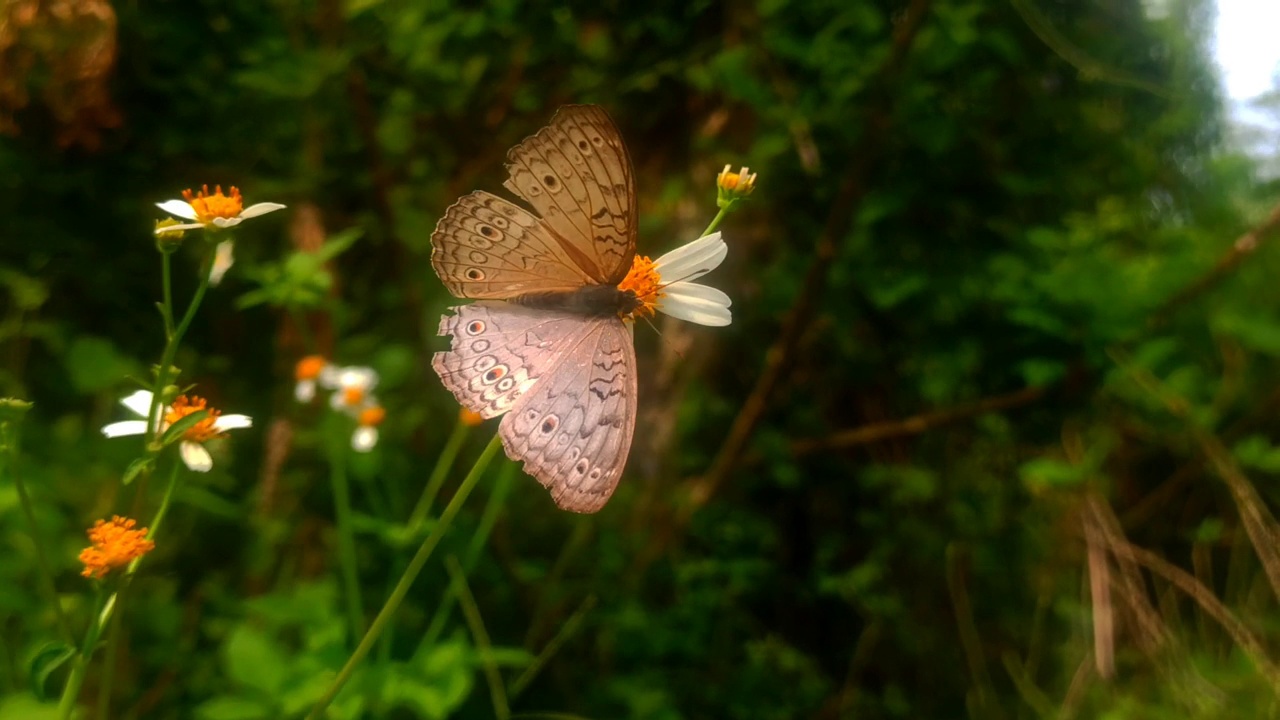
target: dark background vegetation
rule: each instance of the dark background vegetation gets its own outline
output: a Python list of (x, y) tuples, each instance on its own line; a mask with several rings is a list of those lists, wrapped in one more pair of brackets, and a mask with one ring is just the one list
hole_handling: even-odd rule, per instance
[[(515, 713), (597, 718), (1232, 718), (1273, 716), (1280, 658), (1280, 530), (1271, 516), (1280, 464), (1280, 289), (1265, 226), (1280, 189), (1226, 150), (1219, 92), (1205, 50), (1213, 12), (1208, 0), (808, 0), (546, 3), (386, 0), (7, 1), (0, 8), (0, 393), (34, 400), (21, 460), (54, 553), (64, 605), (82, 628), (89, 592), (74, 560), (91, 520), (128, 509), (112, 502), (132, 448), (97, 433), (161, 349), (153, 204), (203, 183), (240, 186), (247, 202), (284, 201), (290, 209), (244, 224), (237, 265), (206, 302), (176, 363), (216, 406), (254, 416), (209, 474), (186, 483), (163, 540), (128, 597), (111, 716), (237, 720), (299, 716), (351, 651), (339, 593), (322, 411), (293, 402), (291, 372), (309, 334), (337, 362), (376, 366), (389, 416), (376, 452), (350, 460), (362, 530), (358, 547), (365, 608), (377, 609), (413, 550), (396, 535), (457, 419), (457, 406), (427, 367), (447, 295), (428, 265), (430, 231), (446, 206), (471, 189), (501, 190), (503, 154), (566, 103), (602, 103), (622, 128), (639, 174), (642, 252), (655, 255), (694, 237), (714, 213), (714, 177), (726, 162), (759, 172), (757, 193), (723, 225), (731, 256), (708, 280), (734, 297), (734, 325), (719, 330), (660, 321), (661, 337), (640, 326), (641, 422), (627, 475), (612, 502), (593, 518), (561, 513), (530, 478), (490, 471), (348, 696), (376, 718), (492, 717), (472, 636), (457, 611), (428, 634), (448, 584), (441, 558), (465, 555), (486, 506), (501, 510), (467, 575), (510, 689), (539, 653), (550, 659), (512, 698)], [(12, 485), (0, 484), (1, 717), (37, 717), (29, 661), (53, 627)], [(327, 267), (334, 282), (319, 307), (292, 315), (266, 303), (242, 309), (237, 298), (277, 281), (283, 259), (350, 228), (361, 238)], [(455, 486), (494, 428), (475, 429), (447, 488)], [(179, 299), (194, 288), (195, 247), (177, 255)], [(91, 670), (85, 702), (99, 697)]]

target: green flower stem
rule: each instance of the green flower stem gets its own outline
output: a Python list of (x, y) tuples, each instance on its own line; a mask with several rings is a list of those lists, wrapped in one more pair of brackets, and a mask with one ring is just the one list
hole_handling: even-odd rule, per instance
[(168, 254), (162, 264), (165, 276), (162, 314), (166, 319), (166, 342), (156, 376), (151, 405), (147, 418), (148, 431), (143, 434), (145, 452), (149, 455), (158, 454), (159, 449), (153, 447), (150, 429), (156, 426), (157, 415), (161, 404), (161, 396), (170, 379), (169, 375), (180, 341), (189, 327), (209, 286), (210, 278), (209, 272), (212, 264), (212, 250), (202, 260), (197, 288), (177, 328), (171, 330), (172, 306), (171, 293), (168, 280)]
[(330, 449), (329, 459), (331, 484), (335, 507), (335, 515), (337, 527), (340, 569), (345, 592), (348, 618), (352, 638), (361, 636), (364, 631), (364, 614), (357, 571), (357, 565), (349, 485), (346, 472), (346, 454), (336, 438), (330, 437), (329, 441)]
[(489, 688), (496, 720), (509, 720), (510, 714), (509, 704), (502, 677), (494, 661), (491, 649), (491, 643), (477, 604), (467, 584), (465, 574), (455, 557), (449, 557), (446, 564), (454, 594), (459, 598), (468, 625), (479, 653)]
[[(472, 537), (463, 560), (462, 570), (469, 573), (473, 570), (481, 552), (486, 544), (502, 508), (507, 494), (514, 483), (517, 467), (516, 463), (510, 462), (504, 465), (489, 497), (476, 530)], [(420, 641), (415, 656), (434, 645), (450, 616), (455, 602), (459, 599), (456, 588), (451, 583), (432, 617), (427, 630)]]
[[(74, 708), (75, 699), (83, 682), (85, 670), (104, 627), (111, 621), (112, 629), (108, 637), (103, 683), (109, 687), (114, 670), (114, 657), (118, 634), (118, 622), (113, 622), (113, 614), (120, 604), (124, 593), (145, 556), (134, 558), (125, 569), (116, 592), (109, 597), (105, 605), (95, 605), (95, 619), (87, 631), (84, 643), (67, 682), (60, 705), (60, 717), (64, 720), (69, 717), (70, 709)], [(171, 505), (180, 472), (180, 460), (175, 458), (161, 503), (148, 526), (148, 539), (154, 541)], [(105, 701), (101, 694), (99, 698), (100, 707), (105, 707)]]
[(439, 456), (421, 496), (407, 522), (411, 537), (417, 534), (427, 517), (435, 498), (442, 486), (468, 434), (469, 427), (459, 419)]
[(735, 203), (730, 203), (720, 209), (717, 214), (703, 232), (699, 236), (699, 238), (709, 235), (715, 231), (730, 211)]
[(359, 664), (372, 648), (381, 634), (389, 625), (396, 611), (476, 484), (501, 446), (500, 438), (496, 434), (486, 447), (442, 513), (439, 519), (410, 562), (397, 585), (359, 644), (324, 695), (307, 716), (308, 720), (319, 720), (327, 708), (353, 674)]
[(171, 253), (162, 252), (162, 302), (160, 308), (163, 320), (166, 340), (172, 337), (174, 329), (173, 324), (173, 312), (171, 272)]
[(18, 444), (16, 422), (0, 422), (0, 450), (4, 456), (0, 463), (9, 470), (9, 476), (12, 480), (18, 494), (23, 513), (29, 526), (29, 531), (33, 544), (42, 585), (49, 603), (53, 608), (59, 633), (68, 644), (74, 642), (74, 637), (58, 597), (53, 571), (44, 547), (39, 530), (33, 504), (18, 470)]
[(105, 619), (104, 613), (109, 614), (115, 603), (115, 594), (107, 596), (100, 585), (95, 600), (91, 623), (86, 633), (80, 650), (74, 662), (58, 706), (58, 716), (60, 720), (69, 720), (74, 712), (77, 700), (84, 681), (89, 661), (100, 636)]

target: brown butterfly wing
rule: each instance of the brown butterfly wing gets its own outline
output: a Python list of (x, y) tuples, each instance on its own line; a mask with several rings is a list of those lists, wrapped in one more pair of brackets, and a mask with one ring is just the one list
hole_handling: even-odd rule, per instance
[(606, 112), (597, 106), (575, 105), (562, 107), (547, 126), (509, 151), (507, 188), (531, 204), (577, 266), (597, 284), (617, 284), (631, 268), (636, 246), (637, 200), (631, 161), (618, 129)]
[(516, 205), (486, 192), (476, 191), (462, 198), (448, 209), (433, 232), (431, 262), (438, 276), (453, 295), (460, 298), (505, 299), (532, 292), (565, 291), (581, 287), (594, 281), (574, 264), (561, 248), (561, 244), (542, 220)]

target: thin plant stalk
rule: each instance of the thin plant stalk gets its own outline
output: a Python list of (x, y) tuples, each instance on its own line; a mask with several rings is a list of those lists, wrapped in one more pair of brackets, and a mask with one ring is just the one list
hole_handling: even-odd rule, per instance
[(593, 609), (597, 601), (595, 595), (590, 595), (581, 604), (539, 653), (535, 659), (511, 685), (509, 691), (510, 697), (515, 698), (532, 682), (555, 654), (577, 631), (589, 612)]
[(77, 700), (86, 675), (88, 664), (101, 633), (104, 622), (103, 613), (109, 613), (115, 602), (115, 593), (109, 595), (100, 587), (96, 594), (91, 621), (80, 650), (73, 663), (72, 668), (61, 697), (58, 708), (58, 716), (60, 720), (69, 720), (74, 712)]
[(9, 475), (17, 491), (22, 511), (29, 526), (29, 532), (33, 544), (42, 587), (47, 596), (47, 600), (54, 610), (55, 618), (59, 633), (67, 643), (74, 643), (74, 637), (58, 597), (52, 566), (49, 562), (39, 530), (33, 504), (18, 470), (18, 444), (16, 422), (2, 422), (0, 426), (0, 451), (4, 456), (0, 461), (9, 471)]
[[(512, 462), (505, 463), (489, 497), (476, 530), (468, 546), (462, 565), (465, 572), (472, 571), (492, 531), (510, 488), (513, 484), (518, 466)], [(416, 654), (434, 645), (450, 616), (455, 602), (458, 598), (455, 587), (450, 584), (434, 614), (428, 628), (419, 644)]]
[(151, 405), (147, 419), (148, 432), (144, 433), (144, 449), (147, 454), (154, 454), (159, 451), (153, 449), (150, 429), (156, 427), (163, 391), (170, 379), (169, 375), (180, 341), (189, 327), (201, 303), (210, 283), (210, 271), (213, 253), (208, 252), (201, 264), (197, 288), (177, 328), (172, 328), (172, 301), (168, 278), (169, 255), (164, 252), (163, 273), (165, 279), (163, 292), (164, 298), (161, 311), (166, 323), (166, 343), (162, 353), (161, 361), (157, 369)]
[(457, 596), (481, 659), (491, 697), (491, 701), (497, 720), (508, 720), (510, 716), (510, 709), (502, 677), (493, 659), (490, 640), (477, 605), (466, 581), (466, 576), (455, 557), (450, 556), (446, 562), (446, 566), (451, 579), (451, 587)]
[(414, 582), (501, 445), (500, 438), (495, 434), (461, 484), (411, 561), (396, 586), (357, 647), (323, 696), (306, 717), (310, 720), (320, 720), (326, 709), (349, 680), (360, 663), (370, 651), (380, 636), (387, 628)]
[(349, 483), (346, 472), (346, 455), (337, 439), (331, 436), (328, 440), (330, 446), (329, 465), (332, 490), (334, 500), (336, 525), (338, 536), (339, 564), (346, 597), (347, 614), (352, 638), (362, 636), (364, 629), (364, 613), (359, 585)]
[(438, 458), (422, 494), (410, 515), (406, 525), (410, 531), (410, 536), (415, 535), (425, 521), (436, 498), (468, 434), (469, 426), (459, 418)]
[(723, 220), (728, 214), (733, 205), (733, 202), (719, 209), (719, 211), (699, 237), (700, 238), (711, 234), (717, 229)]

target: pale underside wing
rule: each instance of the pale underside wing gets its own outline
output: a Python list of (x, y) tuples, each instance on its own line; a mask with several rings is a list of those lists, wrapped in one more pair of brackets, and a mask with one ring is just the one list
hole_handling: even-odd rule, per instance
[(451, 350), (434, 354), (433, 367), (461, 404), (487, 418), (507, 412), (498, 429), (509, 457), (524, 462), (524, 470), (546, 486), (559, 507), (576, 512), (596, 512), (607, 502), (625, 466), (634, 430), (636, 394), (635, 356), (630, 327), (614, 316), (590, 317), (494, 302), (480, 302), (451, 309), (456, 315), (443, 317), (439, 334), (452, 336)]
[(552, 232), (540, 219), (514, 204), (486, 192), (476, 191), (462, 198), (448, 209), (433, 232), (431, 261), (436, 273), (455, 297), (483, 299), (512, 298), (526, 293), (568, 291), (593, 282), (592, 278), (571, 261)]
[(505, 186), (531, 204), (574, 262), (597, 284), (618, 284), (630, 270), (635, 252), (637, 229), (637, 202), (632, 165), (620, 133), (606, 112), (599, 107), (578, 105), (562, 107), (547, 126), (509, 151), (507, 167), (510, 176)]

